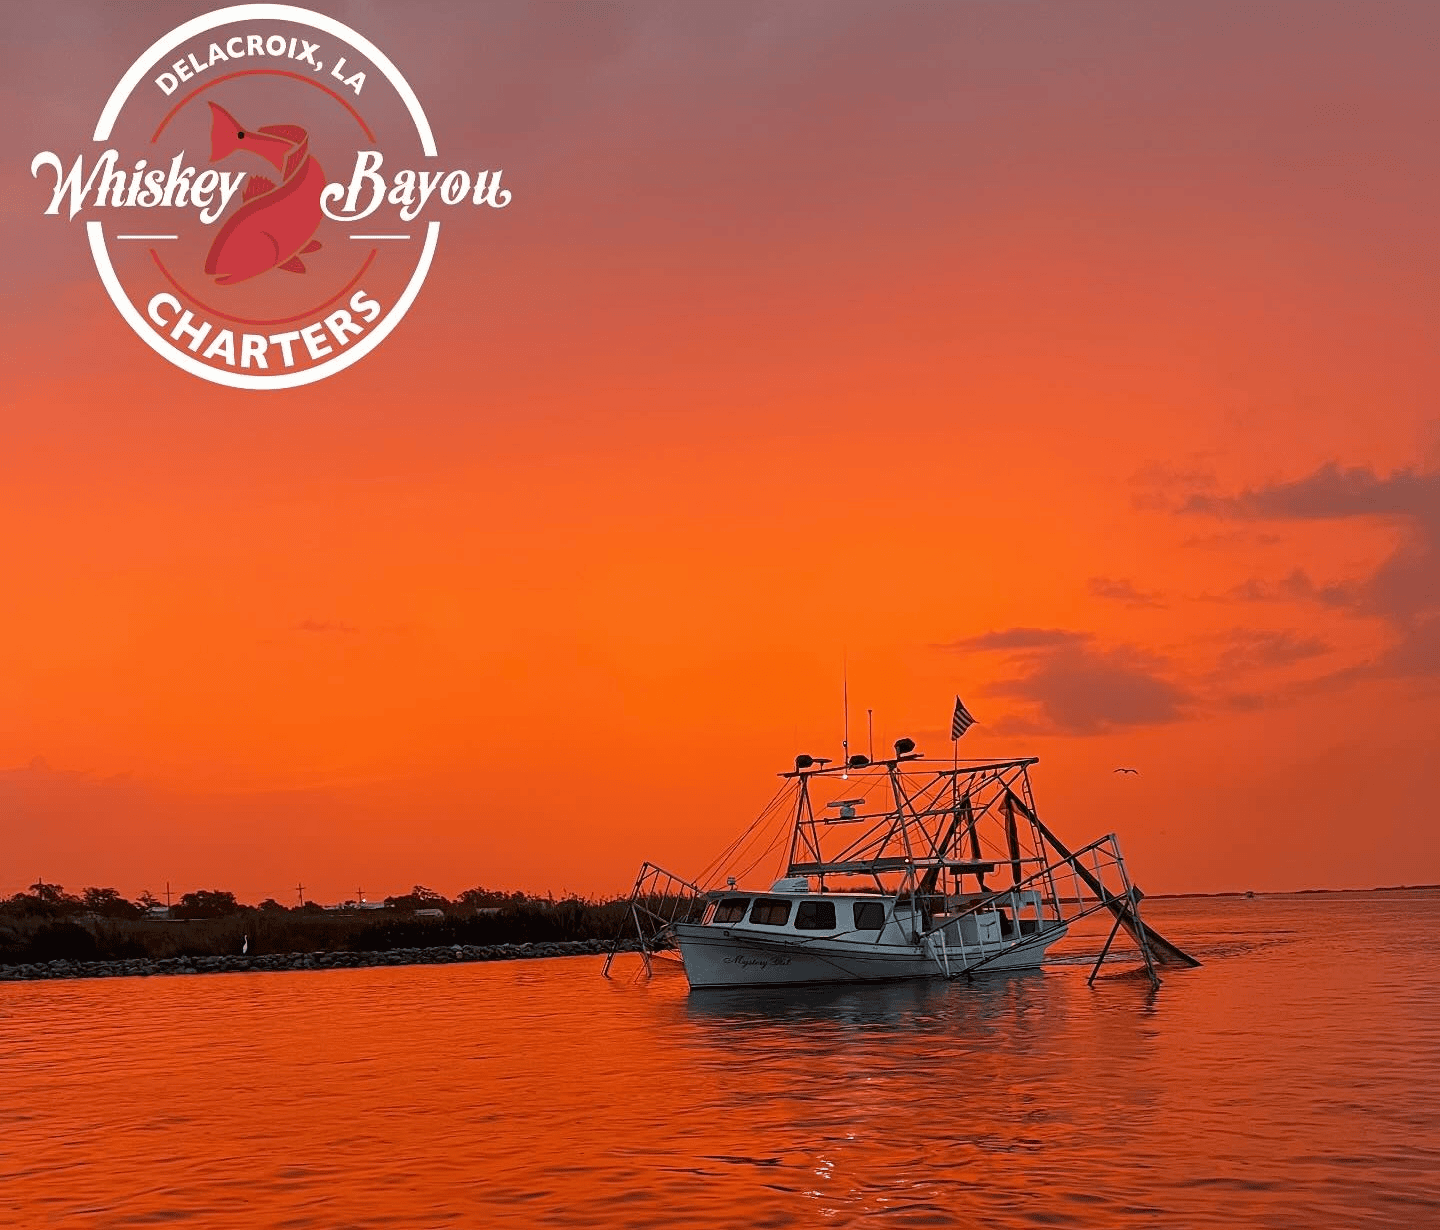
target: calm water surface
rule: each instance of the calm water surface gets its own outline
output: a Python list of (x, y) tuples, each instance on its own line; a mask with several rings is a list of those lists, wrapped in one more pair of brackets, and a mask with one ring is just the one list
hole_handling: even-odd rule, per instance
[(605, 982), (592, 958), (495, 964), (0, 985), (0, 1223), (7, 1226), (400, 1227), (563, 1225), (636, 1227), (838, 1225), (1287, 1227), (1440, 1226), (1440, 893), (1147, 902), (1150, 920), (1206, 962), (1201, 970), (1168, 972), (1159, 992), (1114, 964), (1089, 988), (1079, 964), (964, 983), (758, 993), (689, 993), (678, 969), (638, 981), (633, 963)]

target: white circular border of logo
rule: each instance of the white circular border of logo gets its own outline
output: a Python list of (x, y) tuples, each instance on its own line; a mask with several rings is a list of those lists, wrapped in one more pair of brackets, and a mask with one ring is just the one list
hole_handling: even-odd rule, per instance
[[(396, 304), (371, 332), (331, 360), (303, 371), (273, 376), (242, 375), (212, 367), (166, 344), (148, 324), (121, 285), (108, 253), (100, 222), (90, 220), (86, 225), (92, 256), (103, 285), (117, 309), (141, 340), (170, 363), (207, 381), (239, 389), (282, 389), (302, 386), (333, 376), (361, 359), (386, 338), (412, 305), (428, 273), (438, 241), (440, 221), (429, 221), (420, 260)], [(109, 139), (118, 115), (151, 64), (181, 42), (215, 27), (245, 20), (275, 20), (304, 24), (345, 41), (371, 61), (393, 86), (408, 109), (427, 158), (437, 157), (433, 134), (417, 96), (389, 58), (365, 38), (334, 18), (295, 6), (270, 3), (252, 3), (223, 8), (188, 21), (157, 40), (131, 66), (116, 85), (100, 116), (92, 139), (99, 143)]]

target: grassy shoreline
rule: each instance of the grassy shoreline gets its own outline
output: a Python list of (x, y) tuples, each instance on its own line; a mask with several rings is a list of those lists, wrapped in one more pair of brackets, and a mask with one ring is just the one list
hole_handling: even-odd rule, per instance
[(219, 917), (181, 919), (109, 918), (88, 914), (0, 914), (0, 967), (43, 965), (56, 961), (79, 963), (174, 960), (247, 956), (251, 958), (305, 954), (366, 954), (405, 950), (471, 948), (608, 941), (620, 933), (627, 915), (625, 902), (589, 903), (580, 901), (544, 902), (528, 901), (491, 909), (443, 908), (424, 918), (412, 910), (320, 911), (243, 908)]

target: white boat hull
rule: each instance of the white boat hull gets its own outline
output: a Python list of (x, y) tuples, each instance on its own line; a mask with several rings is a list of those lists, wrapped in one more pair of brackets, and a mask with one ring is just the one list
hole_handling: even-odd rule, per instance
[[(932, 956), (925, 946), (912, 944), (883, 944), (867, 940), (797, 937), (759, 934), (747, 928), (676, 924), (675, 931), (688, 982), (692, 988), (888, 981), (952, 976), (982, 958), (974, 944), (963, 953), (956, 945), (945, 949), (941, 961)], [(1065, 935), (1065, 927), (1055, 926), (1036, 936), (1026, 936), (1001, 946), (992, 945), (979, 972), (1039, 968), (1046, 948)]]

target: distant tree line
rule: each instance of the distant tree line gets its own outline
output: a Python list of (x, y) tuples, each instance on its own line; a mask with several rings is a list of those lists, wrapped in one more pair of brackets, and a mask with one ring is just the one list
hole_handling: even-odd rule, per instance
[[(113, 887), (88, 887), (78, 895), (66, 892), (63, 886), (38, 881), (27, 890), (0, 900), (0, 917), (16, 919), (31, 918), (55, 919), (88, 916), (104, 919), (138, 920), (165, 904), (147, 890), (131, 901)], [(465, 890), (452, 899), (423, 885), (415, 885), (409, 893), (385, 897), (383, 908), (400, 914), (436, 908), (448, 914), (529, 906), (553, 907), (558, 904), (553, 896), (535, 897), (519, 892), (506, 892), (477, 887)], [(230, 891), (198, 889), (181, 894), (169, 908), (170, 917), (182, 920), (211, 919), (241, 915), (253, 910), (277, 913), (322, 913), (330, 911), (310, 900), (290, 907), (270, 896), (254, 906), (241, 903)], [(357, 903), (349, 902), (329, 909), (354, 908)]]
[(217, 889), (192, 890), (177, 897), (166, 915), (152, 916), (151, 911), (164, 904), (147, 892), (131, 900), (112, 887), (91, 887), (72, 895), (60, 885), (37, 881), (28, 890), (0, 900), (0, 965), (55, 960), (109, 960), (233, 954), (245, 949), (253, 954), (329, 951), (383, 951), (394, 948), (457, 944), (494, 944), (613, 938), (628, 915), (625, 900), (558, 899), (474, 887), (450, 899), (422, 884), (361, 911), (355, 903), (328, 909), (310, 901), (290, 907), (270, 897), (253, 906), (239, 902), (233, 893)]

